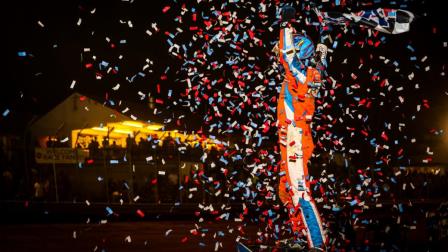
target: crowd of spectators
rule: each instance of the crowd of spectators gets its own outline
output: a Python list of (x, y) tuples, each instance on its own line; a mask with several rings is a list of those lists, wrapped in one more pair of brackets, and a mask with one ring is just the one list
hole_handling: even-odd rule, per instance
[[(87, 148), (89, 151), (89, 159), (99, 159), (114, 160), (126, 158), (126, 160), (135, 162), (142, 161), (146, 161), (148, 157), (152, 156), (154, 160), (159, 157), (163, 157), (166, 159), (178, 158), (185, 161), (199, 161), (199, 159), (204, 153), (203, 145), (199, 144), (193, 145), (189, 143), (179, 141), (175, 139), (169, 134), (161, 140), (154, 136), (146, 138), (140, 136), (138, 143), (135, 138), (130, 135), (127, 136), (125, 148), (117, 144), (115, 140), (110, 140), (104, 137), (100, 144), (96, 137), (93, 137), (88, 144)], [(218, 150), (214, 147), (210, 150), (212, 153)]]
[[(200, 144), (192, 145), (174, 138), (169, 133), (161, 140), (156, 137), (139, 137), (138, 141), (129, 134), (126, 140), (126, 147), (121, 147), (113, 140), (103, 138), (100, 144), (97, 138), (92, 138), (87, 147), (90, 155), (89, 159), (95, 160), (94, 165), (100, 165), (111, 160), (118, 160), (122, 163), (152, 164), (164, 162), (197, 162), (202, 164), (207, 176), (214, 178), (212, 183), (201, 185), (198, 191), (206, 189), (205, 197), (216, 192), (216, 182), (222, 181), (226, 179), (219, 167), (223, 166), (222, 159), (229, 162), (225, 167), (238, 170), (237, 176), (250, 176), (244, 169), (243, 160), (225, 157), (226, 153), (235, 151), (228, 148), (225, 152), (214, 147), (208, 149)], [(437, 174), (408, 169), (403, 171), (394, 180), (385, 175), (385, 182), (381, 185), (382, 195), (393, 196), (387, 198), (404, 199), (441, 199), (446, 198), (446, 192), (448, 178), (446, 172), (442, 171)], [(3, 199), (13, 198), (15, 189), (24, 178), (23, 174), (19, 176), (14, 170), (10, 161), (12, 154), (8, 154), (2, 142), (0, 142), (0, 161), (2, 178), (1, 185), (1, 194)], [(52, 183), (52, 172), (42, 172), (46, 170), (30, 164), (31, 170), (28, 187), (32, 189), (34, 198), (39, 199), (50, 190), (48, 185)], [(336, 178), (352, 176), (356, 169), (352, 167), (339, 166), (335, 164), (326, 166), (327, 173), (334, 173)], [(61, 143), (60, 139), (48, 138), (47, 147), (66, 147), (67, 143)], [(312, 163), (310, 171), (317, 170), (321, 171), (323, 167), (313, 167)], [(177, 191), (178, 184), (172, 187)], [(274, 153), (274, 150), (266, 150), (270, 153)], [(253, 155), (261, 159), (266, 158)], [(252, 155), (246, 155), (246, 159)], [(189, 183), (195, 183), (191, 179)], [(182, 181), (183, 177), (177, 180)]]
[(49, 136), (47, 141), (46, 142), (46, 147), (49, 148), (69, 148), (70, 146), (69, 141), (63, 141), (58, 137), (52, 138), (54, 137)]
[(25, 182), (24, 173), (22, 169), (18, 169), (21, 162), (23, 158), (20, 154), (20, 144), (15, 138), (8, 141), (3, 141), (7, 138), (0, 138), (0, 172), (1, 176), (0, 181), (0, 200), (4, 199), (8, 200), (13, 199), (18, 195), (22, 195), (24, 190), (21, 190)]

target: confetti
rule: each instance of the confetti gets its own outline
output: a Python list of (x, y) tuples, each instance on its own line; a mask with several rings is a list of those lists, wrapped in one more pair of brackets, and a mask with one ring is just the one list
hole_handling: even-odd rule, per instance
[[(176, 190), (185, 194), (184, 202), (194, 202), (203, 193), (210, 202), (198, 204), (194, 230), (187, 236), (178, 236), (181, 243), (192, 243), (191, 235), (215, 238), (212, 244), (194, 240), (199, 246), (227, 251), (220, 239), (233, 231), (240, 241), (249, 241), (253, 244), (263, 244), (278, 240), (290, 232), (291, 224), (279, 201), (278, 184), (288, 175), (280, 170), (280, 144), (293, 147), (296, 143), (278, 136), (277, 107), (284, 72), (275, 51), (279, 28), (278, 13), (283, 4), (275, 1), (203, 1), (169, 0), (158, 8), (159, 17), (148, 17), (142, 22), (132, 1), (124, 1), (131, 11), (126, 14), (125, 9), (107, 25), (117, 33), (110, 33), (88, 16), (104, 13), (104, 5), (89, 9), (69, 20), (82, 44), (72, 53), (79, 56), (74, 62), (80, 66), (82, 74), (62, 81), (67, 84), (71, 78), (70, 90), (84, 90), (105, 99), (99, 103), (114, 109), (109, 118), (127, 116), (138, 123), (151, 115), (164, 123), (162, 131), (172, 128), (180, 130), (196, 127), (190, 147), (183, 142), (186, 135), (173, 137), (176, 151), (196, 158), (199, 165), (182, 164), (179, 175)], [(438, 118), (423, 119), (434, 107), (432, 90), (444, 90), (440, 94), (445, 98), (447, 90), (427, 82), (435, 76), (434, 83), (444, 83), (445, 65), (439, 61), (448, 44), (439, 37), (444, 29), (421, 23), (428, 31), (415, 31), (414, 25), (403, 28), (412, 31), (404, 36), (394, 36), (378, 32), (379, 28), (369, 29), (355, 25), (344, 25), (360, 13), (349, 12), (386, 4), (381, 1), (354, 2), (325, 0), (321, 1), (297, 1), (288, 3), (298, 9), (297, 32), (306, 32), (315, 43), (324, 43), (329, 47), (327, 59), (329, 66), (319, 85), (320, 89), (316, 95), (312, 128), (315, 150), (311, 159), (311, 192), (325, 220), (330, 223), (330, 243), (337, 250), (345, 250), (344, 246), (356, 247), (345, 225), (371, 230), (374, 220), (364, 218), (371, 208), (393, 213), (392, 221), (410, 230), (419, 229), (419, 225), (403, 222), (411, 207), (406, 204), (392, 207), (383, 202), (401, 202), (395, 192), (419, 190), (423, 185), (406, 176), (405, 168), (416, 162), (429, 164), (438, 153), (432, 146), (423, 148), (417, 161), (407, 155), (424, 138), (410, 128), (423, 122), (431, 124)], [(172, 159), (148, 152), (142, 155), (141, 162), (159, 165), (145, 180), (146, 190), (163, 187), (173, 177), (170, 170)], [(25, 41), (23, 47), (13, 56), (25, 64), (37, 54), (37, 62), (50, 56), (42, 54)], [(208, 233), (209, 215), (216, 222), (231, 220), (239, 228)], [(317, 9), (323, 17), (332, 11), (344, 10), (347, 17), (323, 23), (312, 9)], [(34, 28), (49, 33), (56, 26), (48, 19), (41, 17), (46, 23), (33, 19)], [(148, 193), (132, 193), (120, 204), (147, 202)], [(128, 154), (108, 159), (114, 169), (131, 161)], [(95, 107), (83, 96), (80, 108), (86, 115), (95, 112)], [(255, 239), (245, 232), (245, 226), (260, 225)], [(8, 105), (2, 114), (7, 119), (16, 115), (16, 107)], [(375, 224), (387, 233), (394, 231), (379, 219)], [(416, 3), (408, 8), (422, 14), (424, 4)], [(420, 32), (427, 37), (427, 45), (420, 44), (415, 34)], [(397, 242), (378, 239), (375, 243), (393, 247)], [(406, 0), (389, 4), (408, 10)], [(100, 165), (103, 161), (89, 158), (84, 165)], [(370, 15), (389, 14), (385, 9), (365, 12)], [(106, 215), (116, 215), (119, 208), (106, 207)], [(97, 175), (95, 179), (103, 185), (111, 178)], [(119, 185), (126, 190), (134, 190), (131, 181)], [(145, 212), (133, 209), (137, 217), (144, 218)], [(146, 106), (144, 111), (138, 111), (133, 103)], [(220, 147), (216, 152), (209, 150), (211, 145)], [(60, 50), (61, 41), (51, 50)], [(437, 130), (430, 136), (438, 136), (443, 134)], [(125, 243), (131, 243), (131, 236), (126, 236)], [(133, 165), (129, 172), (139, 171)], [(70, 138), (66, 137), (60, 143), (67, 143)], [(435, 54), (425, 47), (434, 47)], [(241, 209), (235, 209), (234, 204), (242, 205)], [(173, 208), (184, 203), (174, 202)], [(152, 145), (157, 149), (159, 139)], [(174, 230), (167, 229), (165, 237)], [(144, 47), (134, 41), (143, 41)], [(85, 199), (86, 207), (92, 203)], [(51, 40), (49, 47), (57, 44)]]
[(5, 117), (9, 115), (10, 111), (9, 109), (5, 109), (3, 113), (2, 112), (3, 117)]

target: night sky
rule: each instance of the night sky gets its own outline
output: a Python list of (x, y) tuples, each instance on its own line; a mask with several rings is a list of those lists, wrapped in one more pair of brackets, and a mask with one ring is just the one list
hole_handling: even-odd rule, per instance
[[(41, 116), (74, 92), (78, 92), (118, 111), (131, 108), (125, 115), (135, 114), (141, 120), (156, 112), (148, 106), (148, 96), (154, 97), (158, 118), (170, 128), (179, 128), (230, 141), (223, 144), (223, 152), (208, 177), (195, 174), (203, 185), (219, 186), (223, 193), (229, 193), (228, 204), (246, 202), (250, 213), (244, 221), (264, 225), (258, 220), (273, 218), (265, 213), (274, 210), (274, 217), (281, 209), (275, 195), (279, 180), (278, 171), (279, 157), (276, 118), (277, 97), (284, 73), (271, 49), (278, 38), (276, 6), (289, 1), (265, 1), (266, 11), (259, 3), (239, 0), (228, 1), (150, 0), (68, 1), (10, 1), (2, 6), (3, 63), (0, 97), (0, 133), (23, 134), (25, 126), (33, 117)], [(414, 218), (427, 218), (423, 210), (413, 208), (388, 189), (392, 187), (401, 192), (410, 178), (396, 170), (411, 165), (426, 165), (433, 157), (435, 163), (448, 164), (448, 98), (447, 62), (448, 48), (448, 18), (440, 1), (403, 0), (390, 2), (378, 0), (348, 1), (346, 6), (335, 6), (333, 1), (315, 1), (322, 11), (355, 11), (376, 7), (404, 8), (417, 15), (409, 32), (396, 35), (382, 34), (358, 27), (334, 27), (329, 36), (338, 43), (327, 43), (333, 51), (328, 54), (329, 65), (316, 106), (313, 125), (313, 138), (316, 146), (310, 168), (313, 179), (313, 197), (322, 199), (318, 205), (324, 216), (351, 226), (372, 224), (372, 219), (362, 219), (364, 203), (375, 207), (384, 200), (391, 203), (380, 210), (389, 214), (390, 220), (401, 227), (415, 225)], [(293, 3), (301, 16), (313, 19), (308, 0)], [(342, 157), (340, 177), (326, 170), (334, 156)], [(344, 227), (336, 226), (330, 235), (342, 245), (345, 241)], [(317, 29), (313, 26), (306, 26), (302, 20), (295, 26), (306, 31), (317, 42)], [(205, 215), (226, 214), (226, 210), (212, 210), (203, 208), (197, 211)], [(212, 40), (220, 31), (224, 42)], [(377, 224), (380, 230), (390, 225), (386, 222)], [(401, 214), (408, 214), (409, 219), (400, 221)], [(284, 219), (278, 218), (274, 222), (286, 225)], [(421, 215), (415, 216), (406, 209), (413, 209)], [(170, 48), (170, 44), (179, 45), (179, 49)], [(205, 163), (206, 155), (202, 155), (201, 162)], [(379, 192), (381, 197), (371, 196)]]
[[(185, 83), (180, 82), (185, 76), (181, 67), (182, 62), (168, 53), (167, 32), (174, 32), (178, 24), (174, 20), (181, 5), (170, 1), (112, 1), (15, 1), (3, 10), (3, 42), (6, 42), (5, 51), (0, 111), (10, 110), (10, 114), (0, 122), (5, 129), (12, 124), (22, 124), (34, 115), (42, 115), (74, 91), (91, 97), (120, 111), (125, 107), (136, 105), (140, 116), (153, 111), (142, 111), (146, 106), (147, 98), (141, 100), (137, 92), (151, 93), (154, 98), (165, 99), (168, 91), (172, 89), (173, 97), (178, 98), (180, 93), (185, 92)], [(447, 129), (448, 121), (446, 114), (446, 77), (440, 75), (446, 71), (446, 47), (442, 46), (447, 40), (446, 16), (436, 1), (402, 1), (389, 3), (378, 1), (374, 6), (389, 7), (404, 6), (415, 13), (417, 17), (410, 32), (393, 36), (381, 34), (387, 40), (379, 48), (354, 46), (350, 48), (339, 46), (332, 55), (332, 60), (327, 73), (345, 85), (344, 81), (350, 78), (350, 72), (356, 72), (361, 57), (365, 65), (378, 71), (393, 84), (406, 87), (400, 94), (407, 98), (406, 105), (396, 108), (395, 101), (368, 111), (373, 129), (382, 127), (383, 119), (407, 121), (408, 133), (424, 139), (432, 139), (429, 130)], [(211, 109), (203, 102), (193, 114), (185, 107), (173, 106), (171, 101), (165, 101), (159, 108), (163, 119), (173, 117), (173, 113), (189, 115), (196, 119), (183, 123), (182, 128), (197, 129), (202, 126), (201, 119)], [(94, 71), (102, 60), (119, 67), (118, 74), (110, 75), (103, 73), (102, 80), (96, 80), (95, 76), (99, 71)], [(365, 30), (355, 28), (353, 33), (346, 33), (339, 44), (357, 42), (367, 34)], [(431, 65), (431, 71), (416, 70), (416, 63), (408, 59), (414, 55), (420, 59), (426, 55), (428, 59), (425, 63)], [(419, 113), (415, 120), (409, 120), (416, 108), (425, 98), (432, 108)], [(395, 72), (395, 66), (386, 66), (377, 59), (381, 55), (399, 62), (400, 73)], [(145, 64), (147, 58), (155, 64), (150, 67), (152, 72), (141, 78), (137, 75)], [(363, 9), (362, 4), (371, 1), (348, 1), (347, 8), (354, 10)], [(267, 44), (278, 39), (276, 31), (264, 34), (263, 38)], [(345, 107), (353, 101), (341, 93), (336, 98)], [(369, 75), (360, 72), (356, 83), (369, 82)], [(144, 31), (149, 30), (154, 22), (160, 30), (149, 37)], [(270, 63), (262, 56), (257, 64), (263, 68), (268, 68)], [(344, 8), (325, 4), (323, 10), (344, 10)], [(416, 72), (415, 78), (408, 82), (407, 75), (412, 71)], [(379, 92), (360, 95), (375, 99)], [(214, 54), (218, 61), (225, 55), (219, 51)], [(250, 51), (253, 54), (264, 54), (266, 49)], [(118, 82), (121, 86), (118, 91), (111, 90)], [(163, 13), (164, 6), (173, 6), (171, 10)], [(399, 93), (392, 93), (386, 98), (390, 100)], [(17, 52), (26, 52), (26, 57), (19, 57)], [(73, 80), (77, 80), (74, 89), (69, 88)], [(125, 79), (137, 76), (131, 84)], [(268, 96), (278, 95), (271, 88)], [(417, 82), (420, 87), (418, 91), (412, 88)], [(411, 53), (407, 45), (412, 45), (415, 51)], [(93, 70), (85, 67), (93, 62)], [(439, 143), (444, 139), (439, 137), (435, 141)], [(84, 48), (90, 48), (90, 52), (83, 52)], [(361, 127), (358, 122), (351, 126)], [(39, 20), (46, 27), (40, 27)], [(315, 38), (314, 33), (310, 30), (310, 35)], [(205, 8), (200, 3), (197, 8)], [(132, 21), (132, 29), (127, 22)], [(365, 92), (365, 85), (360, 91)], [(120, 54), (124, 59), (118, 60)], [(348, 133), (341, 130), (342, 135)], [(160, 80), (166, 75), (166, 80)], [(106, 38), (112, 39), (107, 43)], [(93, 55), (98, 58), (92, 60)]]

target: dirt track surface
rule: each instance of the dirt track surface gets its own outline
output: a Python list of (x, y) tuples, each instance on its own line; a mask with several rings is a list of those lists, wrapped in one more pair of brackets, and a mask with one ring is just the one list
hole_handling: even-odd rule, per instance
[[(4, 225), (0, 227), (0, 251), (12, 251), (16, 252), (21, 251), (139, 251), (214, 251), (216, 241), (222, 241), (223, 247), (218, 251), (236, 251), (235, 242), (238, 232), (235, 228), (233, 233), (229, 235), (227, 224), (223, 223), (206, 223), (202, 227), (208, 229), (205, 237), (201, 238), (200, 235), (192, 235), (189, 231), (195, 228), (193, 221), (152, 221), (150, 222), (122, 222), (102, 224), (26, 224)], [(223, 231), (225, 236), (214, 239), (213, 236), (219, 231)], [(256, 235), (257, 227), (248, 227), (247, 230)]]

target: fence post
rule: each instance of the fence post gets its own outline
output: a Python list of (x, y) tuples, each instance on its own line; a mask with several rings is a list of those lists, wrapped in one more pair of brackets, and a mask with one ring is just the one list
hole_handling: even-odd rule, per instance
[(103, 145), (102, 151), (103, 149), (103, 161), (105, 172), (105, 179), (106, 193), (106, 197), (107, 203), (110, 203), (110, 199), (109, 184), (108, 166), (107, 162), (106, 151), (105, 147)]
[(182, 204), (182, 190), (178, 189), (181, 187), (181, 157), (179, 149), (177, 152), (178, 154), (178, 163), (177, 167), (178, 173), (178, 184), (177, 189), (179, 193), (179, 203)]
[(131, 146), (129, 158), (129, 165), (130, 175), (129, 188), (128, 195), (129, 199), (129, 203), (132, 203), (134, 196), (134, 173), (133, 169), (134, 163), (133, 148), (136, 148), (133, 146)]
[(59, 198), (58, 187), (57, 178), (56, 165), (55, 160), (56, 162), (55, 149), (53, 146), (53, 164), (52, 162), (53, 168), (54, 182), (55, 186), (56, 202), (59, 203)]

